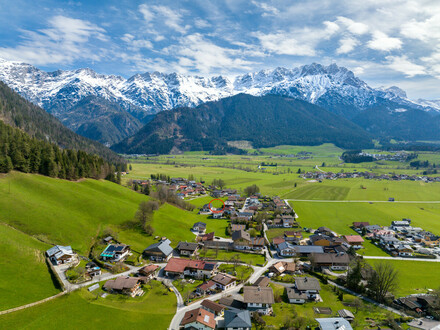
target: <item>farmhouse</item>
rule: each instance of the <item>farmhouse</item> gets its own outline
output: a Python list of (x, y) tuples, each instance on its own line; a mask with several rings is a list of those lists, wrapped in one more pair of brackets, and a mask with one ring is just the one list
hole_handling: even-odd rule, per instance
[(130, 248), (128, 245), (120, 244), (109, 244), (106, 248), (101, 254), (100, 256), (103, 260), (108, 261), (112, 261), (116, 262), (124, 260), (130, 252)]
[(171, 257), (173, 249), (170, 245), (171, 241), (169, 239), (165, 239), (153, 244), (148, 247), (143, 251), (143, 255), (144, 257), (157, 262), (166, 261)]
[(224, 309), (225, 309), (224, 306), (214, 302), (208, 299), (206, 299), (202, 301), (201, 306), (204, 309), (212, 313), (217, 316), (219, 315), (223, 315)]
[(236, 286), (236, 278), (230, 275), (223, 273), (219, 273), (212, 278), (212, 280), (217, 286), (219, 288), (222, 290), (226, 290)]
[(246, 304), (247, 310), (253, 312), (257, 312), (266, 315), (270, 314), (272, 311), (272, 304), (274, 304), (274, 297), (272, 288), (268, 287), (245, 286), (243, 289), (243, 294), (244, 300), (242, 301)]
[(185, 329), (198, 329), (200, 330), (215, 329), (216, 325), (215, 316), (214, 314), (202, 308), (198, 308), (193, 310), (186, 312), (180, 324)]
[(48, 257), (49, 258), (51, 262), (55, 265), (70, 263), (76, 260), (76, 255), (73, 251), (71, 247), (72, 246), (65, 246), (57, 245), (46, 251), (47, 258)]
[(299, 277), (295, 278), (295, 286), (296, 290), (307, 295), (307, 299), (312, 300), (316, 300), (318, 297), (319, 293), (321, 289), (319, 281), (315, 278), (311, 277)]
[(210, 281), (200, 284), (196, 289), (196, 291), (201, 294), (204, 295), (213, 291), (217, 290), (217, 284), (211, 280), (208, 280)]
[(324, 253), (320, 254), (313, 254), (311, 257), (311, 262), (315, 267), (328, 268), (335, 270), (346, 270), (350, 262), (350, 258), (348, 254), (344, 253)]
[(347, 244), (356, 248), (361, 248), (364, 241), (364, 239), (359, 235), (344, 235), (343, 238)]
[(179, 243), (176, 249), (182, 257), (183, 256), (194, 256), (197, 252), (199, 248), (199, 244), (198, 243), (180, 242)]
[(164, 269), (166, 276), (178, 276), (182, 278), (185, 276), (193, 277), (199, 279), (205, 277), (212, 277), (217, 270), (217, 264), (213, 262), (207, 262), (200, 260), (192, 260), (176, 258), (171, 258), (168, 262)]
[(126, 277), (122, 276), (113, 280), (109, 280), (105, 283), (103, 287), (106, 291), (128, 295), (132, 297), (143, 295), (143, 291), (140, 287), (139, 279), (135, 277)]

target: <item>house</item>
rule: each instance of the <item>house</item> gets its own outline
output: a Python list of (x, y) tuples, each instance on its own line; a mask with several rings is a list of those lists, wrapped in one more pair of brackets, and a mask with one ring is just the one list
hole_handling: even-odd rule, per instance
[(201, 306), (204, 309), (212, 313), (216, 316), (222, 316), (224, 312), (225, 307), (208, 299), (206, 299), (202, 301)]
[(92, 278), (93, 277), (101, 275), (101, 268), (97, 266), (94, 262), (88, 262), (85, 267), (86, 273), (88, 275)]
[(311, 262), (315, 267), (328, 268), (332, 270), (346, 270), (350, 262), (350, 258), (348, 254), (344, 253), (324, 253), (320, 254), (312, 254), (311, 258)]
[(111, 261), (116, 262), (124, 260), (128, 255), (130, 252), (130, 248), (128, 245), (120, 244), (109, 244), (106, 248), (101, 254), (100, 256), (102, 260), (107, 261)]
[(186, 312), (180, 324), (184, 329), (193, 329), (202, 330), (215, 329), (216, 325), (215, 316), (214, 314), (202, 308), (198, 308), (193, 310)]
[(205, 242), (209, 241), (213, 241), (215, 236), (215, 232), (211, 232), (203, 235), (199, 235), (197, 238), (197, 241)]
[(310, 236), (309, 239), (312, 245), (319, 246), (323, 246), (340, 245), (346, 242), (343, 239), (338, 237), (330, 236), (323, 234), (316, 234)]
[(179, 242), (179, 243), (176, 249), (182, 257), (183, 256), (194, 256), (197, 252), (199, 248), (200, 247), (198, 243), (184, 242)]
[(354, 316), (352, 312), (346, 309), (342, 309), (338, 311), (338, 315), (348, 321), (351, 322), (353, 321), (355, 317)]
[(353, 248), (358, 248), (362, 247), (364, 240), (360, 235), (344, 235), (343, 238), (345, 242), (351, 246), (355, 247)]
[(296, 278), (295, 279), (295, 284), (294, 288), (301, 293), (305, 293), (307, 297), (307, 299), (312, 300), (317, 300), (319, 293), (321, 289), (319, 281), (315, 278), (311, 277), (298, 277)]
[(151, 279), (156, 276), (160, 268), (159, 266), (152, 264), (145, 266), (140, 269), (139, 269), (138, 273), (142, 276), (147, 277), (147, 279)]
[(249, 311), (245, 310), (232, 309), (230, 310), (226, 310), (224, 314), (224, 329), (227, 330), (251, 330), (252, 326), (251, 319)]
[(219, 219), (223, 217), (224, 213), (225, 212), (214, 212), (212, 215), (213, 218), (215, 219)]
[(194, 232), (197, 232), (201, 234), (204, 234), (206, 230), (206, 223), (200, 222), (196, 222), (195, 224), (194, 222), (192, 229), (190, 229)]
[(398, 255), (403, 257), (408, 256), (412, 256), (414, 251), (413, 250), (410, 245), (404, 244), (399, 244), (395, 249)]
[(164, 239), (159, 242), (153, 244), (146, 248), (143, 252), (143, 256), (151, 260), (159, 262), (166, 261), (171, 257), (173, 249), (170, 245), (171, 241), (168, 239)]
[(327, 227), (320, 227), (313, 233), (316, 234), (320, 234), (330, 236), (332, 237), (336, 237), (337, 235), (337, 234)]
[(262, 237), (251, 237), (250, 249), (251, 248), (253, 250), (262, 250), (265, 245), (265, 239)]
[(217, 270), (217, 263), (213, 262), (208, 262), (201, 260), (192, 260), (177, 258), (171, 258), (168, 262), (164, 269), (165, 275), (171, 277), (177, 276), (181, 278), (188, 276), (200, 279), (213, 276)]
[(289, 303), (302, 304), (303, 304), (308, 300), (308, 296), (307, 293), (303, 292), (300, 291), (295, 288), (286, 288), (287, 298), (288, 296)]
[(295, 243), (300, 244), (298, 243), (302, 240), (303, 236), (301, 232), (302, 231), (285, 231), (284, 233), (284, 237), (285, 241), (292, 242), (290, 243)]
[(292, 262), (287, 262), (281, 261), (276, 263), (269, 268), (269, 271), (274, 273), (278, 275), (285, 273), (287, 273), (291, 274), (295, 272), (296, 268), (296, 264)]
[(213, 292), (217, 290), (217, 284), (211, 280), (208, 281), (199, 285), (196, 289), (197, 292), (203, 295), (205, 295), (208, 293)]
[(251, 312), (255, 312), (266, 315), (270, 314), (272, 311), (272, 306), (274, 303), (274, 297), (272, 288), (268, 287), (245, 286), (243, 289), (243, 297), (244, 297), (243, 301), (246, 305), (246, 309)]
[(353, 222), (353, 228), (357, 229), (361, 229), (370, 225), (369, 222)]
[(72, 246), (65, 246), (57, 245), (45, 251), (47, 256), (54, 265), (73, 263), (76, 259), (76, 255), (73, 251), (71, 247)]
[(227, 290), (231, 288), (236, 286), (236, 278), (230, 275), (223, 273), (218, 273), (218, 274), (214, 276), (211, 280), (216, 284), (219, 289), (223, 290)]
[(282, 217), (283, 227), (286, 228), (290, 228), (297, 224), (294, 217), (290, 215), (283, 215)]
[(265, 276), (262, 276), (258, 278), (253, 285), (253, 286), (262, 287), (268, 287), (270, 283), (270, 279), (269, 278)]
[(272, 245), (276, 248), (277, 248), (279, 244), (286, 242), (284, 238), (282, 237), (275, 237), (274, 239), (273, 237)]
[(378, 225), (369, 225), (364, 227), (366, 228), (366, 229), (368, 233), (375, 233), (373, 232), (378, 231), (382, 229), (382, 227)]
[(143, 291), (140, 287), (139, 279), (135, 277), (130, 277), (122, 276), (113, 280), (109, 280), (104, 284), (103, 288), (107, 291), (115, 293), (123, 294), (128, 295), (132, 297), (143, 295)]
[(319, 329), (324, 330), (353, 330), (353, 329), (348, 321), (343, 318), (315, 318), (315, 319), (319, 324)]
[(234, 310), (241, 309), (246, 309), (246, 305), (243, 301), (243, 297), (239, 295), (234, 295), (234, 297), (230, 296), (219, 298), (221, 299), (217, 302), (220, 304), (224, 306), (225, 306), (225, 308)]
[(302, 257), (308, 257), (312, 254), (319, 254), (324, 253), (324, 248), (321, 246), (314, 246), (300, 245), (296, 245), (298, 246), (293, 246), (295, 252), (295, 256)]
[(242, 230), (244, 231), (246, 229), (246, 225), (242, 224), (231, 224), (231, 232), (241, 231)]
[(296, 246), (293, 245), (287, 242), (283, 242), (278, 245), (277, 248), (278, 255), (282, 257), (289, 257), (296, 256), (297, 253), (295, 249)]

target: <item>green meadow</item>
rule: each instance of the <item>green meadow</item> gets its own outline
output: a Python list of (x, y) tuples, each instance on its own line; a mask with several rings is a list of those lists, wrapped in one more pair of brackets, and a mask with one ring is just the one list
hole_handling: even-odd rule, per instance
[[(176, 309), (176, 299), (174, 293), (170, 292), (159, 282), (153, 281), (143, 297), (130, 298), (123, 296), (109, 295), (105, 298), (97, 297), (95, 292), (89, 293), (86, 289), (82, 289), (43, 304), (17, 312), (0, 316), (0, 328), (7, 329), (21, 329), (25, 328), (38, 329), (71, 329), (92, 328), (123, 329), (139, 329), (143, 328), (156, 329), (167, 329)], [(102, 293), (98, 288), (97, 292)]]
[(50, 245), (43, 243), (4, 224), (0, 224), (0, 249), (1, 253), (0, 264), (1, 281), (0, 282), (0, 310), (5, 310), (43, 299), (61, 292), (55, 286), (48, 272), (48, 267), (45, 262), (44, 251), (50, 248)]

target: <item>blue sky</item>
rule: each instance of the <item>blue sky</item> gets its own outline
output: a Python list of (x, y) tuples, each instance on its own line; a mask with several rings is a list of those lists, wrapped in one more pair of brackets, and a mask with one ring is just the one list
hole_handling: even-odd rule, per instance
[(231, 76), (246, 72), (283, 66), (289, 68), (314, 62), (345, 66), (374, 87), (396, 85), (406, 90), (410, 98), (440, 99), (440, 1), (374, 0), (355, 1), (351, 0), (269, 1), (234, 0), (150, 1), (104, 0), (100, 1), (26, 0), (0, 0), (0, 58), (27, 62), (47, 71), (89, 67), (100, 73), (121, 75), (127, 77), (139, 72), (151, 71), (176, 72), (208, 76), (221, 74)]

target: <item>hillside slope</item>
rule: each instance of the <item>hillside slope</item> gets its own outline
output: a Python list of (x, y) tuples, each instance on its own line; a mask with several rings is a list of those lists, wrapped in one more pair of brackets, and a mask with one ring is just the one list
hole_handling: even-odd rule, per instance
[(52, 142), (63, 148), (82, 150), (94, 154), (98, 154), (109, 161), (116, 162), (121, 162), (121, 158), (106, 147), (99, 143), (83, 137), (75, 133), (66, 127), (54, 117), (41, 108), (32, 104), (8, 87), (7, 85), (0, 81), (0, 120), (13, 127), (19, 128), (31, 136), (38, 139)]
[(313, 104), (290, 98), (272, 95), (257, 97), (244, 94), (240, 94), (235, 96), (204, 104), (194, 108), (181, 108), (160, 113), (149, 123), (133, 136), (111, 147), (115, 151), (123, 153), (168, 153), (174, 148), (182, 151), (193, 150), (226, 150), (227, 141), (246, 140), (251, 142), (255, 148), (266, 147), (284, 144), (289, 145), (315, 145), (330, 142), (344, 148), (359, 148), (371, 146), (371, 138), (368, 133), (349, 121)]

